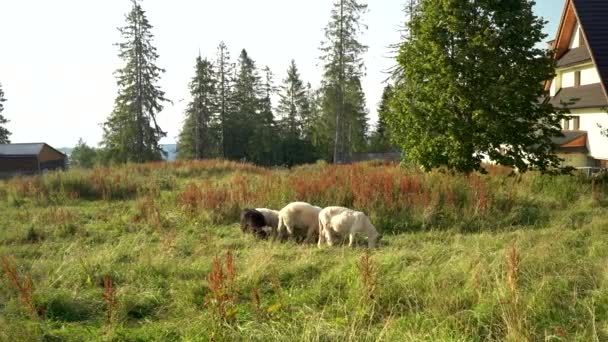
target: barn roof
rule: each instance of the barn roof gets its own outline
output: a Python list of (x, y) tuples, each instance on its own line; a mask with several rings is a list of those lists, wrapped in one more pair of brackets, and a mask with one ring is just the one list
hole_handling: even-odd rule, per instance
[(60, 154), (64, 155), (62, 152), (58, 151), (45, 143), (18, 143), (16, 144), (0, 144), (0, 156), (19, 156), (23, 157), (28, 156), (38, 156), (42, 150), (44, 146), (47, 146)]

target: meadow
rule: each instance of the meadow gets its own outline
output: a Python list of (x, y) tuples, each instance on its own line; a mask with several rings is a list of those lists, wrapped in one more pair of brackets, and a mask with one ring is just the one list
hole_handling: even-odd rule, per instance
[[(287, 169), (268, 169), (235, 162), (213, 160), (147, 164), (80, 170), (0, 181), (0, 341), (509, 341), (608, 341), (608, 186), (602, 178), (593, 179), (576, 175), (513, 174), (508, 170), (490, 166), (488, 175), (460, 175), (439, 171), (424, 173), (412, 168), (380, 163), (367, 163), (337, 166), (320, 163)], [(241, 233), (237, 220), (243, 207), (279, 208), (296, 199), (321, 206), (342, 205), (366, 212), (384, 237), (380, 247), (370, 251), (362, 239), (356, 248), (332, 247), (263, 241)]]

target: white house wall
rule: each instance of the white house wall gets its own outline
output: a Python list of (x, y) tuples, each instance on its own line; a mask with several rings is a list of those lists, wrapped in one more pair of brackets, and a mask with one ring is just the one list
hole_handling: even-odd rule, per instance
[(588, 137), (587, 143), (590, 156), (596, 159), (601, 159), (608, 160), (608, 137), (603, 136), (601, 133), (602, 128), (598, 127), (598, 123), (604, 129), (608, 129), (608, 113), (603, 112), (599, 109), (595, 109), (591, 110), (572, 110), (570, 115), (579, 116), (580, 118), (580, 130), (587, 131)]
[(581, 85), (587, 85), (591, 84), (600, 83), (600, 79), (599, 74), (596, 68), (592, 67), (593, 68), (589, 68), (581, 70), (581, 80), (580, 78)]
[(562, 88), (574, 87), (575, 85), (575, 73), (573, 72), (567, 72), (563, 74), (562, 75)]
[(576, 48), (578, 48), (580, 45), (580, 27), (578, 23), (577, 23), (572, 36), (569, 48), (571, 49)]

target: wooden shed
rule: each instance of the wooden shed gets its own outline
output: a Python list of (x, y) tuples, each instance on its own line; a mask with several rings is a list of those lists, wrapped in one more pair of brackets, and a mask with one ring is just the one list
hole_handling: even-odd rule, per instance
[(0, 144), (0, 176), (8, 176), (24, 174), (34, 174), (54, 170), (64, 170), (67, 166), (67, 156), (61, 152), (44, 143), (25, 143), (21, 144)]

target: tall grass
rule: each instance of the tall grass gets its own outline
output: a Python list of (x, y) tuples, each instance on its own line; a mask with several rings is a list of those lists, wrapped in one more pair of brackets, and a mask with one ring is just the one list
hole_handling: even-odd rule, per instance
[[(491, 175), (458, 175), (442, 172), (425, 173), (391, 164), (374, 163), (334, 166), (321, 163), (290, 169), (264, 169), (247, 164), (218, 161), (138, 164), (84, 171), (78, 170), (0, 182), (0, 256), (6, 256), (0, 279), (0, 340), (136, 340), (371, 341), (587, 341), (608, 339), (608, 210), (606, 206), (606, 187), (602, 180), (573, 176), (511, 175), (509, 169), (491, 168)], [(296, 199), (320, 205), (344, 205), (367, 212), (381, 232), (390, 232), (378, 250), (340, 247), (319, 249), (313, 246), (259, 241), (239, 231), (237, 221), (240, 208), (264, 206), (277, 209)]]

